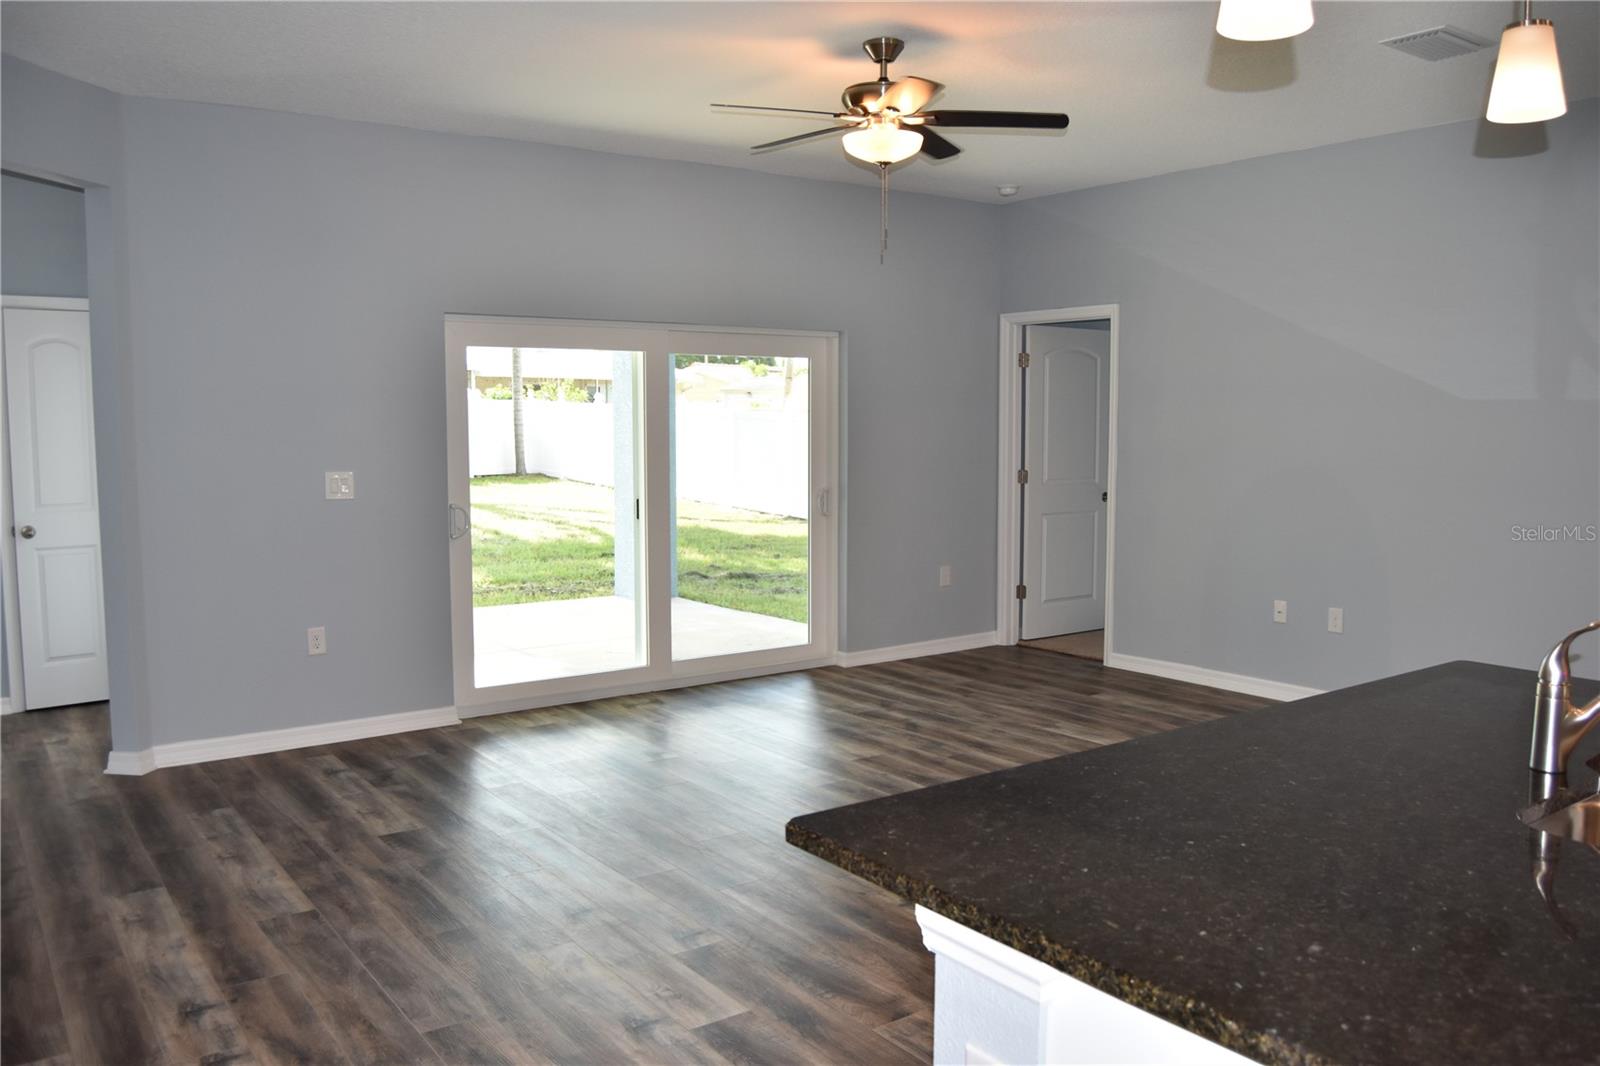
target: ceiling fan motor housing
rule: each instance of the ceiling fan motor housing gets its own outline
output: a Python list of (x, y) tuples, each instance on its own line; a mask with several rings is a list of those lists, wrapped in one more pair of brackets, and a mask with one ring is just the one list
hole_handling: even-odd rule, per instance
[(854, 114), (864, 115), (871, 111), (881, 95), (885, 86), (883, 82), (873, 82), (857, 83), (847, 87), (841, 97), (845, 110)]
[(883, 36), (869, 39), (863, 42), (863, 47), (869, 57), (881, 66), (893, 62), (900, 54), (904, 47), (904, 41), (898, 38)]

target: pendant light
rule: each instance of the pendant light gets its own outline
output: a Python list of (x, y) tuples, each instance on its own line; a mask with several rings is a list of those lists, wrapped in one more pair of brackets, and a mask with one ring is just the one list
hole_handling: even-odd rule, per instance
[(1242, 41), (1266, 41), (1290, 38), (1311, 29), (1314, 21), (1312, 0), (1221, 0), (1215, 31), (1225, 38)]
[(1487, 121), (1504, 124), (1531, 123), (1559, 117), (1568, 111), (1553, 24), (1549, 20), (1532, 18), (1530, 0), (1524, 0), (1522, 18), (1508, 25), (1503, 32), (1486, 112)]

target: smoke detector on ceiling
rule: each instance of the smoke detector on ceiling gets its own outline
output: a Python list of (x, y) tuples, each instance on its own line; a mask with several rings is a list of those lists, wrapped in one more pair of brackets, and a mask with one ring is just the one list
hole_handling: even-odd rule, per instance
[(1380, 43), (1412, 56), (1430, 61), (1436, 61), (1472, 53), (1488, 47), (1491, 42), (1454, 26), (1445, 25), (1384, 40)]

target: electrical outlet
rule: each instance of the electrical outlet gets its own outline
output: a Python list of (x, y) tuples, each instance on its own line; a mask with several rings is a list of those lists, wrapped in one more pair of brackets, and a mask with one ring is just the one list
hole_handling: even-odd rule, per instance
[(307, 629), (308, 656), (326, 655), (327, 650), (325, 627), (320, 626)]
[(1274, 623), (1287, 623), (1287, 600), (1275, 600), (1273, 603), (1273, 619)]
[(1342, 608), (1336, 607), (1328, 607), (1327, 626), (1328, 631), (1332, 633), (1343, 633), (1343, 615)]
[(948, 564), (939, 566), (939, 585), (941, 588), (946, 587), (950, 587), (952, 583), (952, 567)]
[(348, 500), (354, 498), (354, 489), (353, 472), (347, 471), (327, 471), (325, 475), (325, 497), (329, 500)]

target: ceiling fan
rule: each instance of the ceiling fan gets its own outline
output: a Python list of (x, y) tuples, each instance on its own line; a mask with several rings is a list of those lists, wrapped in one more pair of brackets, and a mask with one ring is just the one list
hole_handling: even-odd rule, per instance
[(943, 88), (942, 84), (912, 75), (891, 81), (887, 69), (904, 48), (904, 40), (885, 36), (863, 41), (864, 52), (879, 66), (878, 80), (850, 85), (842, 92), (843, 111), (828, 111), (740, 104), (711, 104), (719, 109), (829, 116), (834, 122), (831, 126), (753, 146), (751, 152), (763, 152), (843, 133), (842, 144), (846, 154), (879, 167), (883, 220), (880, 248), (880, 262), (887, 247), (887, 196), (889, 167), (922, 153), (938, 161), (958, 155), (962, 150), (934, 128), (1032, 129), (1065, 130), (1070, 119), (1063, 113), (957, 110), (923, 110)]

